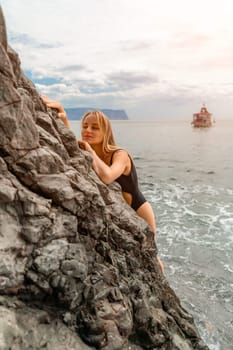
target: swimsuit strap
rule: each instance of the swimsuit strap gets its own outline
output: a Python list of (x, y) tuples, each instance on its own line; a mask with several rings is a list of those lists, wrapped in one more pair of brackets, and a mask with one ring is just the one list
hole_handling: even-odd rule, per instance
[(124, 150), (120, 148), (115, 150), (112, 152), (112, 154), (110, 160), (110, 166), (112, 163), (113, 157), (116, 152), (122, 150)]

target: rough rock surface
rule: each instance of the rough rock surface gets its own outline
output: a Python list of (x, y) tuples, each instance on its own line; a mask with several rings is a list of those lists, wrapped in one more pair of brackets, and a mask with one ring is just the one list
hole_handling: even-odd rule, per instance
[[(147, 224), (136, 215), (132, 209), (127, 206), (122, 198), (118, 183), (107, 186), (101, 182), (92, 170), (90, 155), (79, 149), (74, 135), (56, 116), (55, 112), (48, 110), (41, 100), (33, 84), (21, 73), (19, 56), (7, 44), (6, 32), (2, 10), (0, 12), (0, 280), (0, 348), (16, 350), (39, 349), (103, 349), (108, 350), (135, 349), (173, 349), (184, 350), (197, 349), (201, 350), (208, 349), (201, 339), (192, 318), (183, 308), (161, 272), (156, 257), (157, 252), (153, 240), (153, 234)], [(147, 244), (142, 244), (146, 234)]]

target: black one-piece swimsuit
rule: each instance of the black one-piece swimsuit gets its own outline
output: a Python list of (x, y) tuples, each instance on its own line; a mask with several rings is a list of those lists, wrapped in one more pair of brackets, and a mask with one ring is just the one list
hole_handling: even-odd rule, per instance
[[(122, 174), (122, 175), (118, 177), (115, 181), (117, 181), (120, 185), (122, 189), (122, 192), (125, 192), (131, 194), (132, 198), (131, 208), (132, 207), (136, 212), (142, 204), (146, 202), (145, 198), (141, 192), (138, 185), (138, 179), (136, 169), (131, 157), (130, 156), (131, 164), (131, 169), (129, 174), (127, 175)], [(113, 155), (118, 151), (121, 149), (117, 149), (117, 150), (113, 152), (110, 160), (110, 164), (112, 164)]]

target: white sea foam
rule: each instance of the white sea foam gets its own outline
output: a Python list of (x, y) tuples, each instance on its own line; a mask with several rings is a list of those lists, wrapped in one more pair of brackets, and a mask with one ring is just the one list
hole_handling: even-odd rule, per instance
[[(156, 214), (157, 222), (158, 244), (161, 257), (163, 258), (168, 277), (176, 291), (184, 298), (187, 291), (192, 295), (193, 302), (189, 299), (188, 306), (194, 314), (203, 337), (211, 350), (222, 350), (218, 340), (220, 335), (217, 324), (212, 318), (224, 319), (224, 310), (229, 310), (226, 319), (230, 318), (229, 312), (233, 313), (229, 306), (233, 302), (232, 289), (229, 285), (230, 276), (233, 276), (233, 206), (231, 202), (232, 192), (221, 188), (214, 188), (209, 185), (196, 185), (192, 186), (160, 182), (147, 189), (145, 194), (152, 205)], [(205, 328), (210, 322), (216, 324), (209, 333)], [(233, 334), (233, 324), (228, 321), (226, 328)], [(206, 300), (211, 301), (212, 309), (206, 308)], [(191, 305), (200, 305), (200, 310), (196, 307)], [(198, 296), (200, 289), (203, 296)], [(206, 319), (206, 323), (201, 322)], [(233, 285), (233, 277), (231, 279)], [(193, 296), (197, 296), (197, 300)]]

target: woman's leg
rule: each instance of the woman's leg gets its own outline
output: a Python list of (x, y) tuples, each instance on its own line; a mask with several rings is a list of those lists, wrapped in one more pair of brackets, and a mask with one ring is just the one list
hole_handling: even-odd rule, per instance
[(136, 212), (138, 216), (139, 216), (145, 220), (150, 226), (154, 232), (154, 238), (156, 241), (156, 222), (153, 210), (149, 202), (145, 202), (138, 208)]
[[(156, 222), (153, 210), (149, 202), (146, 202), (140, 206), (136, 212), (138, 216), (139, 216), (145, 220), (150, 226), (152, 229), (154, 233), (154, 239), (156, 242)], [(162, 271), (164, 274), (165, 268), (164, 270), (164, 265), (158, 255), (157, 258), (160, 265)]]

